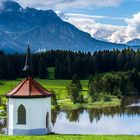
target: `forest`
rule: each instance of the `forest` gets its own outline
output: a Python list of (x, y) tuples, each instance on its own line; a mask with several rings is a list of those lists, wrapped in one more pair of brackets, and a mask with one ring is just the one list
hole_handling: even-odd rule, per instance
[[(59, 50), (53, 51), (53, 50), (41, 53), (32, 54), (32, 74), (34, 77), (38, 77), (42, 79), (43, 79), (47, 78), (48, 74), (47, 68), (52, 66), (55, 70), (55, 79), (72, 79), (73, 75), (76, 74), (78, 75), (80, 79), (88, 79), (91, 75), (93, 76), (102, 73), (123, 71), (124, 72), (130, 70), (135, 69), (140, 72), (140, 50), (135, 51), (130, 48), (126, 48), (128, 49), (120, 50), (111, 50), (97, 51), (93, 53), (87, 52), (89, 53), (79, 52), (63, 51)], [(25, 56), (26, 55), (20, 54), (6, 54), (2, 51), (0, 51), (0, 79), (5, 79), (9, 80), (14, 79), (21, 77), (25, 77), (25, 75), (22, 70), (24, 66)]]

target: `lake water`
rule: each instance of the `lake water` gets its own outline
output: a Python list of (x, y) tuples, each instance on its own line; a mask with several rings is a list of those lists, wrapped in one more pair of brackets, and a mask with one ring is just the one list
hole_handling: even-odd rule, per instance
[[(140, 98), (138, 97), (128, 97), (130, 98), (125, 98), (123, 99), (120, 107), (105, 108), (99, 109), (93, 109), (87, 110), (81, 109), (70, 111), (62, 111), (58, 110), (52, 111), (52, 118), (53, 130), (55, 133), (64, 134), (125, 134), (140, 135)], [(1, 119), (0, 122), (0, 133), (3, 133), (6, 127), (6, 119)]]
[(103, 109), (98, 109), (84, 110), (82, 109), (70, 111), (60, 111), (52, 112), (53, 114), (53, 123), (54, 125), (53, 129), (55, 133), (68, 134), (129, 134), (136, 135), (140, 134), (140, 98), (138, 97), (131, 97), (129, 98), (125, 98), (123, 99), (120, 107), (107, 108)]

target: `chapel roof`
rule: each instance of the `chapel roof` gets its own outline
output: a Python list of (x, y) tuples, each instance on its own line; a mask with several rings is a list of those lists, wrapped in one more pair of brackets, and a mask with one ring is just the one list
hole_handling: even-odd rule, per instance
[(43, 98), (52, 96), (52, 94), (37, 82), (38, 81), (33, 80), (31, 76), (28, 77), (22, 81), (19, 85), (9, 92), (7, 93), (6, 97), (9, 98)]

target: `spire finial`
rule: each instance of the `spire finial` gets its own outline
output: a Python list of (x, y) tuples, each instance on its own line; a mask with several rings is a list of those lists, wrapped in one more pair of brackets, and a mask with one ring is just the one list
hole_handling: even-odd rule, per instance
[(25, 63), (23, 70), (24, 71), (27, 73), (27, 76), (31, 76), (32, 68), (32, 61), (31, 56), (30, 45), (28, 45), (27, 50), (26, 56)]

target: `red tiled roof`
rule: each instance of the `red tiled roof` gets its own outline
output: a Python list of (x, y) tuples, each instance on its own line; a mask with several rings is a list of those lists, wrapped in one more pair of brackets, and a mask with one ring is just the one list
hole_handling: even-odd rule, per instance
[(34, 80), (33, 81), (32, 77), (29, 77), (24, 80), (16, 87), (8, 93), (7, 93), (6, 97), (9, 98), (36, 98), (49, 97), (53, 95), (38, 83)]

